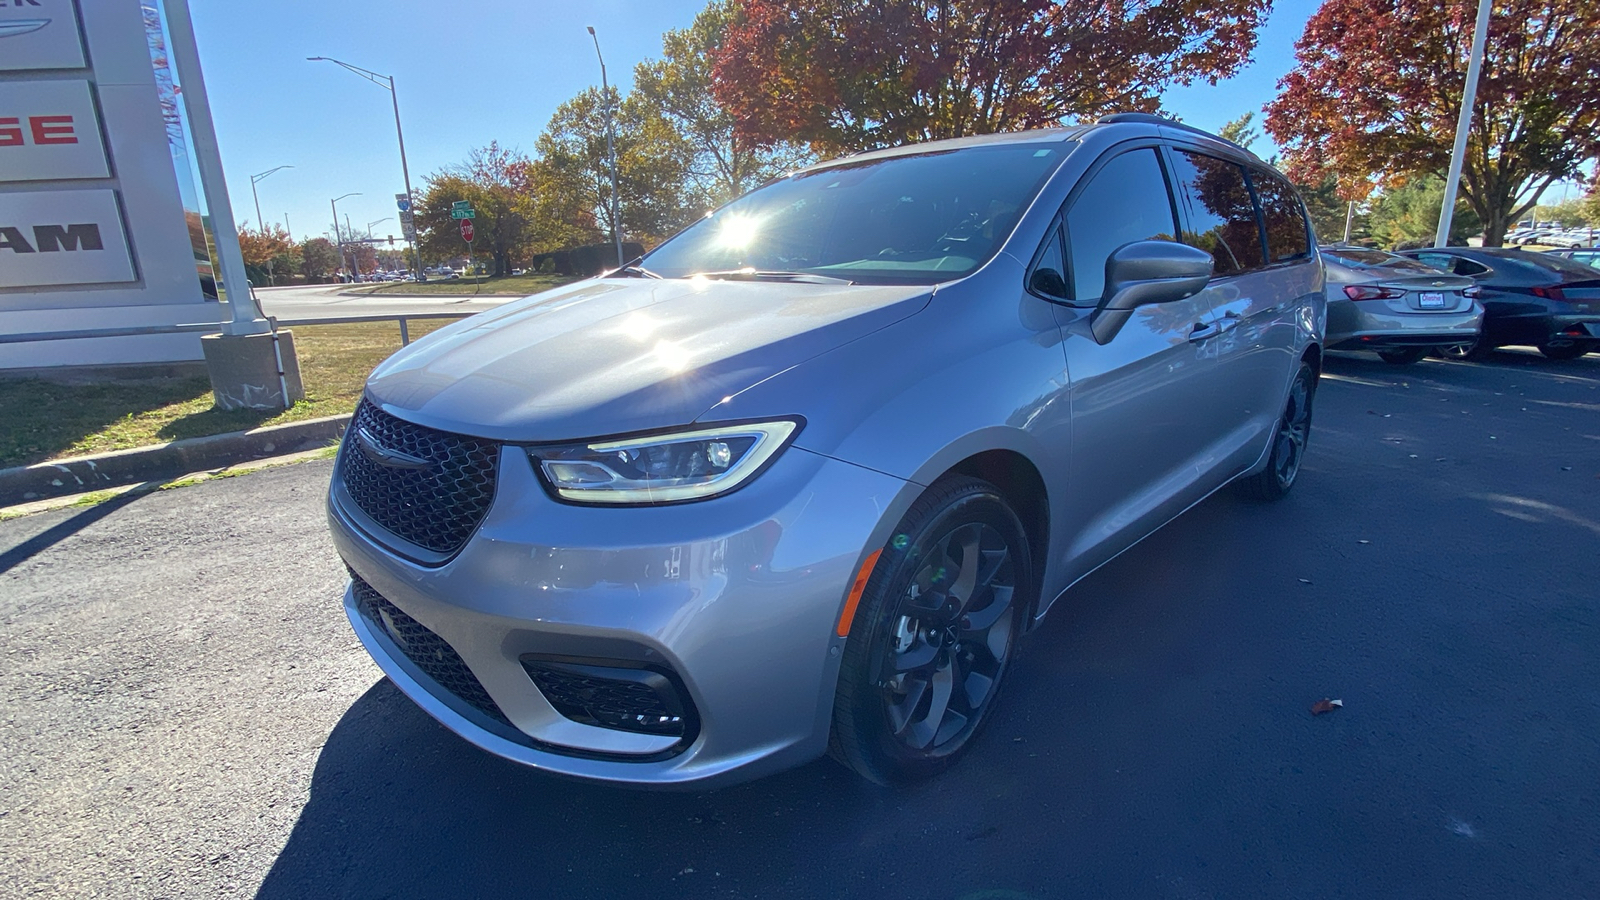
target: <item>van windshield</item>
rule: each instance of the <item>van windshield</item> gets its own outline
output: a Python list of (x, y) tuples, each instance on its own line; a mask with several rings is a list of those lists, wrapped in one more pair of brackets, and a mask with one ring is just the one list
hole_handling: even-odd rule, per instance
[(935, 284), (968, 275), (993, 257), (1039, 189), (1073, 145), (1025, 143), (973, 147), (842, 164), (783, 178), (741, 197), (667, 241), (644, 258), (643, 265), (656, 274), (670, 278), (747, 269), (829, 277), (870, 284)]

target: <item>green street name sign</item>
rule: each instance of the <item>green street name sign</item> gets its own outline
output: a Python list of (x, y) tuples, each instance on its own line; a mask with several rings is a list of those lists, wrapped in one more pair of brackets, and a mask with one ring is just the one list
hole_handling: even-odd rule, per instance
[(451, 211), (451, 217), (454, 219), (475, 219), (476, 215), (475, 210), (468, 208), (453, 208)]

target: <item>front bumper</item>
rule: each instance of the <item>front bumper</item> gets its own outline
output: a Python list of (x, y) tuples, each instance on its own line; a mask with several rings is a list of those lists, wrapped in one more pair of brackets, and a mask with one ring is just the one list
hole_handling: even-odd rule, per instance
[[(458, 555), (438, 567), (418, 565), (382, 547), (331, 499), (328, 516), (336, 548), (357, 579), (453, 649), (503, 717), (498, 722), (415, 664), (351, 589), (344, 602), (355, 632), (391, 681), (434, 718), (482, 749), (545, 771), (597, 781), (698, 788), (751, 778), (808, 761), (825, 751), (842, 642), (833, 632), (846, 592), (868, 548), (881, 545), (914, 493), (906, 481), (792, 447), (744, 489), (710, 501), (652, 508), (587, 508), (562, 504), (547, 496), (524, 452), (511, 446), (503, 449), (496, 497), (483, 523)], [(685, 739), (599, 727), (563, 716), (535, 684), (524, 662), (531, 657), (608, 662), (672, 673), (691, 706), (696, 728)]]

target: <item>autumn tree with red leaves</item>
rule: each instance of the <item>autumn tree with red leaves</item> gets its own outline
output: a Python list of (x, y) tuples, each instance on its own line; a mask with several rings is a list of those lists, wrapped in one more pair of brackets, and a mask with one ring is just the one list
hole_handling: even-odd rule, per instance
[[(1317, 183), (1330, 173), (1338, 178), (1343, 195), (1358, 199), (1376, 188), (1396, 187), (1421, 174), (1446, 175), (1463, 92), (1476, 11), (1474, 0), (1326, 0), (1297, 43), (1297, 66), (1280, 82), (1281, 96), (1268, 106), (1267, 129), (1286, 152), (1292, 175), (1303, 183)], [(1576, 174), (1581, 163), (1600, 155), (1600, 3), (1595, 0), (1495, 0), (1463, 169), (1461, 196), (1483, 222), (1486, 246), (1500, 246), (1508, 226), (1534, 207), (1543, 191), (1556, 180)]]
[(734, 20), (714, 56), (714, 94), (738, 122), (741, 135), (763, 145), (798, 139), (827, 155), (936, 139), (1048, 126), (1114, 111), (1155, 111), (1166, 86), (1227, 78), (1248, 61), (1271, 0), (1136, 0), (1130, 3), (1079, 0), (737, 0)]

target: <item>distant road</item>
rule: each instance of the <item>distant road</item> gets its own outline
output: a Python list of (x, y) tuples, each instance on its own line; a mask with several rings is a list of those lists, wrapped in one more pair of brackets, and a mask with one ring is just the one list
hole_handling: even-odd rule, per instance
[(267, 315), (282, 319), (330, 318), (361, 315), (396, 315), (447, 312), (475, 313), (494, 308), (516, 298), (501, 296), (475, 298), (368, 296), (342, 294), (345, 285), (318, 285), (257, 288), (255, 292)]

